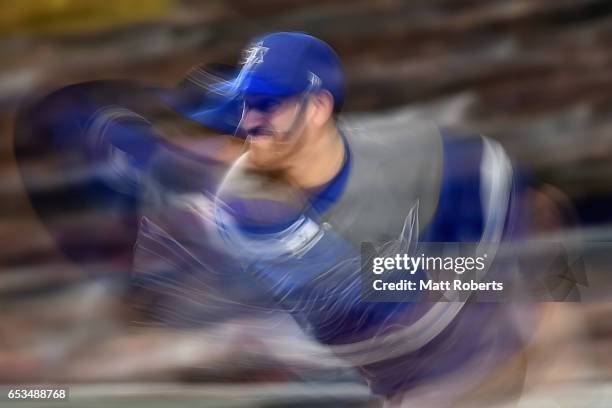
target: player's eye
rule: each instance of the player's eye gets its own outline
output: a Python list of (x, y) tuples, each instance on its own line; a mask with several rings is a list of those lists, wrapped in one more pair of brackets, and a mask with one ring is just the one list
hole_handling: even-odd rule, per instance
[(252, 110), (256, 110), (263, 113), (272, 113), (278, 109), (281, 104), (281, 100), (274, 98), (259, 98), (252, 100), (247, 100), (245, 103), (247, 109)]

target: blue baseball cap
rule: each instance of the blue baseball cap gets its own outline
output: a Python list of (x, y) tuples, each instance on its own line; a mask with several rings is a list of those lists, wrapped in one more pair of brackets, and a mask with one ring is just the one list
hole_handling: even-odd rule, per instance
[(171, 108), (206, 127), (225, 134), (232, 134), (242, 136), (238, 127), (242, 114), (243, 102), (239, 94), (231, 95), (223, 91), (227, 82), (233, 80), (236, 75), (236, 67), (221, 64), (196, 65), (176, 87), (163, 93), (162, 98)]
[(297, 95), (313, 89), (324, 89), (330, 92), (334, 100), (334, 111), (338, 112), (342, 107), (344, 100), (344, 80), (341, 63), (336, 53), (328, 44), (319, 39), (307, 34), (295, 32), (278, 32), (268, 34), (255, 39), (245, 49), (242, 64), (242, 68), (231, 85), (237, 91), (245, 95), (254, 95), (275, 96), (279, 97)]

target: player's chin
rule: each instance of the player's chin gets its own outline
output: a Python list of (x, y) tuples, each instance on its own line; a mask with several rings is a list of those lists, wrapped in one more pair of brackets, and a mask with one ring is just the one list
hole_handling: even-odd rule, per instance
[(249, 139), (249, 155), (253, 164), (263, 168), (273, 168), (279, 165), (279, 160), (283, 158), (287, 155), (288, 147), (286, 142), (281, 141), (277, 135), (271, 135), (259, 135)]
[(272, 152), (278, 149), (275, 145), (278, 143), (275, 135), (270, 133), (271, 134), (266, 134), (248, 135), (248, 142), (250, 150), (261, 152), (261, 154), (265, 154), (265, 152)]

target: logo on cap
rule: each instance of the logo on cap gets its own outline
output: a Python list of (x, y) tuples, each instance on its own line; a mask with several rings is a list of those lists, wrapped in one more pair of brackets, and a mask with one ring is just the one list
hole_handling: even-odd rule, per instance
[(244, 53), (243, 59), (241, 62), (241, 64), (248, 66), (261, 63), (263, 62), (263, 58), (266, 53), (270, 48), (263, 47), (261, 42), (255, 44), (251, 47), (245, 50)]

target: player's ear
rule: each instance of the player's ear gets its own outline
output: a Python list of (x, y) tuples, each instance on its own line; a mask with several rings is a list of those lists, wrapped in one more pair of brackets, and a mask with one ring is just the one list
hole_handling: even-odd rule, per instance
[(322, 90), (313, 95), (311, 99), (314, 106), (314, 115), (313, 120), (317, 125), (322, 126), (327, 122), (333, 113), (334, 103), (333, 97), (329, 91), (325, 90)]

